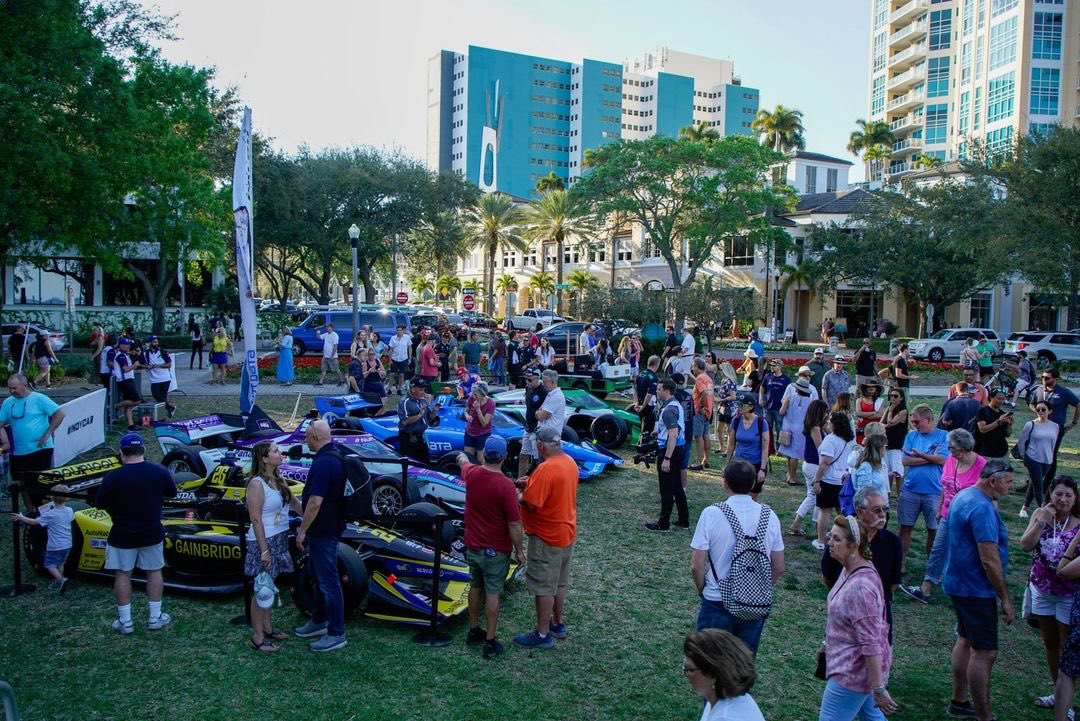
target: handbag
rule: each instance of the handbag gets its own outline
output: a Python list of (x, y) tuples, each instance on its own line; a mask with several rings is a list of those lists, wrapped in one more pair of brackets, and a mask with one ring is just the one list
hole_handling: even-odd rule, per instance
[(791, 444), (793, 435), (791, 431), (787, 430), (781, 430), (779, 434), (779, 444), (782, 446), (787, 446)]
[(814, 677), (823, 680), (827, 680), (826, 667), (825, 643), (822, 643), (817, 652), (816, 657), (816, 667), (814, 673)]
[[(1020, 450), (1021, 443), (1019, 440), (1010, 450), (1010, 456), (1015, 459), (1022, 460), (1025, 454), (1022, 454)], [(1030, 441), (1031, 432), (1033, 431), (1033, 426), (1030, 424), (1034, 421), (1029, 421), (1026, 427), (1028, 431), (1028, 441)], [(1025, 452), (1026, 450), (1026, 443), (1025, 445)], [(1020, 440), (1022, 441), (1022, 436)]]

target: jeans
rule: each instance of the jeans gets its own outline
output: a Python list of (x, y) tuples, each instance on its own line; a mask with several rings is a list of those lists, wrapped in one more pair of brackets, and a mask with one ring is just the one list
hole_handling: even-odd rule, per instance
[(885, 717), (882, 711), (877, 708), (872, 694), (862, 693), (849, 690), (840, 685), (834, 678), (829, 678), (822, 698), (818, 721), (853, 721), (856, 717), (862, 721), (884, 721)]
[(469, 374), (480, 375), (480, 367), (478, 363), (466, 363), (465, 366)]
[(1026, 457), (1024, 457), (1024, 464), (1028, 471), (1030, 479), (1025, 497), (1024, 506), (1031, 506), (1033, 500), (1036, 507), (1044, 505), (1044, 484), (1047, 479), (1052, 477), (1048, 475), (1048, 471), (1053, 467), (1053, 464), (1044, 464)]
[(316, 580), (315, 595), (315, 608), (311, 619), (316, 623), (328, 623), (327, 633), (332, 636), (344, 636), (344, 602), (337, 565), (337, 553), (338, 539), (334, 537), (308, 537), (309, 554)]
[(706, 598), (702, 598), (695, 630), (699, 631), (708, 628), (716, 628), (728, 631), (745, 643), (755, 657), (760, 641), (765, 619), (745, 620), (734, 617), (726, 611), (721, 601), (714, 601)]
[(665, 456), (666, 448), (661, 449), (657, 461), (658, 478), (661, 500), (661, 508), (658, 522), (661, 527), (669, 527), (673, 506), (677, 507), (678, 513), (677, 522), (681, 525), (686, 525), (690, 522), (687, 501), (684, 489), (681, 482), (681, 472), (686, 451), (686, 445), (675, 447), (672, 451), (668, 472), (663, 471), (661, 467)]
[(499, 385), (506, 385), (505, 364), (503, 357), (490, 359), (489, 367), (492, 377), (492, 383)]
[(935, 537), (924, 573), (924, 581), (928, 581), (936, 585), (941, 585), (947, 552), (948, 538), (947, 517), (943, 517), (939, 522)]

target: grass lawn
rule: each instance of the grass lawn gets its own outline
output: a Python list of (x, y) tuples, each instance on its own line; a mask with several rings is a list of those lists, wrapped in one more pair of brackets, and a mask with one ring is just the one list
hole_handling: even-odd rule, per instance
[[(429, 649), (411, 643), (412, 630), (356, 617), (347, 623), (348, 648), (328, 655), (311, 654), (300, 639), (287, 640), (278, 655), (259, 654), (246, 647), (247, 630), (228, 624), (241, 610), (241, 599), (211, 600), (167, 593), (165, 606), (174, 618), (173, 626), (157, 634), (145, 631), (146, 595), (135, 592), (136, 634), (121, 638), (107, 627), (116, 614), (110, 589), (104, 582), (75, 580), (62, 598), (44, 589), (15, 599), (0, 599), (0, 677), (15, 688), (23, 719), (289, 719), (567, 719), (698, 719), (702, 707), (681, 674), (681, 640), (693, 626), (698, 603), (689, 577), (689, 533), (648, 534), (641, 524), (654, 519), (658, 506), (655, 471), (629, 465), (580, 486), (577, 542), (567, 603), (568, 638), (551, 651), (523, 651), (509, 637), (532, 627), (533, 603), (522, 583), (508, 590), (498, 634), (508, 653), (491, 663), (482, 659), (479, 647), (464, 646), (465, 618), (448, 626), (456, 641), (447, 648)], [(815, 720), (823, 683), (813, 678), (813, 655), (824, 629), (825, 591), (819, 579), (818, 556), (807, 542), (787, 536), (786, 572), (778, 585), (773, 615), (766, 624), (758, 659), (759, 681), (753, 692), (768, 720)], [(901, 707), (892, 718), (914, 720), (943, 718), (950, 692), (949, 653), (954, 637), (954, 615), (940, 594), (926, 607), (901, 596), (896, 599), (894, 662), (890, 691)], [(1051, 713), (1034, 709), (1032, 700), (1050, 689), (1039, 633), (1020, 621), (1001, 632), (1001, 651), (991, 687), (995, 713), (1001, 719), (1051, 719)], [(1001, 503), (1011, 537), (1010, 590), (1018, 609), (1030, 563), (1017, 544), (1024, 525), (1016, 515), (1022, 499), (1016, 491)], [(785, 485), (776, 460), (762, 500), (776, 509), (785, 528), (804, 492)], [(705, 505), (724, 498), (718, 470), (691, 474), (689, 498), (693, 519)], [(1080, 433), (1067, 436), (1061, 471), (1080, 476)], [(182, 402), (182, 413), (196, 415), (221, 409), (223, 399), (189, 397)], [(916, 529), (907, 582), (919, 581), (924, 567), (922, 530)], [(11, 578), (11, 535), (0, 533), (0, 580)], [(275, 612), (276, 624), (289, 630), (301, 620), (289, 600)], [(266, 397), (266, 411), (283, 421), (292, 411), (291, 399)], [(1018, 424), (1031, 416), (1018, 411)], [(1023, 487), (1022, 468), (1015, 487)]]

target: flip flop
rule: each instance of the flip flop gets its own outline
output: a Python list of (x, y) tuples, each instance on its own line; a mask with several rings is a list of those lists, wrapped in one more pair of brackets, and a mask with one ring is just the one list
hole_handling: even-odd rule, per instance
[(265, 639), (260, 643), (256, 643), (253, 638), (249, 638), (249, 645), (255, 650), (270, 653), (279, 651), (280, 647)]
[(1035, 707), (1045, 709), (1053, 709), (1055, 704), (1055, 698), (1053, 694), (1048, 695), (1036, 698), (1034, 702)]
[(280, 629), (275, 628), (271, 631), (265, 633), (265, 636), (277, 641), (285, 640), (289, 638), (289, 635)]
[(799, 537), (805, 537), (806, 533), (801, 529), (788, 529), (787, 532), (788, 535)]

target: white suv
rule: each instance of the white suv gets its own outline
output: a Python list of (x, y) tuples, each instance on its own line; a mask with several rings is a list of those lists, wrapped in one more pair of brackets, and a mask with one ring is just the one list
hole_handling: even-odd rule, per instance
[(1038, 367), (1044, 367), (1057, 361), (1071, 361), (1080, 360), (1080, 333), (1069, 333), (1043, 332), (1022, 332), (1014, 333), (1006, 340), (1004, 354), (1010, 358), (1015, 358), (1020, 350), (1026, 351), (1029, 359), (1033, 361)]
[(948, 359), (959, 360), (960, 354), (969, 339), (974, 339), (977, 343), (980, 336), (985, 336), (995, 347), (994, 355), (1000, 355), (1002, 351), (1002, 342), (996, 332), (990, 329), (972, 328), (956, 328), (954, 329), (942, 329), (925, 339), (918, 339), (909, 342), (909, 349), (913, 358), (935, 362), (942, 362)]

